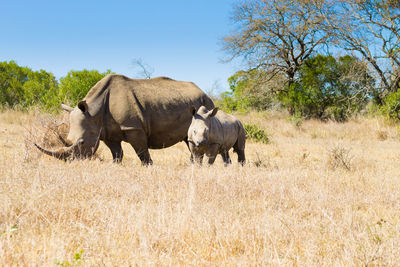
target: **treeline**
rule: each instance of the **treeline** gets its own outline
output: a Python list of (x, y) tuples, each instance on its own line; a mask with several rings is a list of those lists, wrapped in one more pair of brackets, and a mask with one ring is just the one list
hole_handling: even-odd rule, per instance
[(94, 86), (97, 82), (111, 72), (109, 70), (103, 73), (96, 70), (71, 71), (65, 76), (58, 81), (53, 74), (44, 70), (34, 71), (28, 67), (23, 67), (18, 65), (13, 61), (0, 62), (0, 108), (6, 107), (20, 109), (26, 109), (32, 106), (38, 106), (44, 110), (51, 112), (58, 111), (61, 102), (74, 105), (85, 96), (89, 89)]
[(317, 55), (307, 59), (298, 71), (298, 75), (293, 83), (289, 87), (285, 82), (285, 77), (277, 76), (267, 81), (263, 79), (266, 75), (262, 70), (240, 71), (231, 76), (228, 80), (230, 90), (221, 94), (219, 105), (224, 109), (231, 112), (236, 111), (245, 112), (251, 110), (280, 110), (285, 109), (294, 117), (306, 119), (313, 118), (324, 120), (330, 119), (343, 122), (353, 115), (362, 114), (381, 114), (391, 119), (400, 120), (400, 90), (389, 92), (377, 102), (376, 95), (376, 90), (374, 90), (375, 79), (369, 73), (367, 66), (355, 56), (345, 56), (337, 58), (331, 56)]
[(246, 66), (243, 71), (238, 72), (229, 79), (230, 91), (222, 95), (222, 104), (229, 110), (267, 109), (276, 106), (287, 109), (290, 114), (303, 118), (333, 119), (343, 121), (356, 112), (375, 109), (394, 119), (400, 119), (400, 95), (399, 91), (400, 73), (400, 1), (386, 0), (365, 0), (361, 1), (343, 0), (246, 0), (240, 2), (235, 8), (232, 19), (237, 29), (224, 38), (224, 47), (229, 56), (228, 60), (241, 60)]
[(267, 75), (261, 70), (239, 71), (228, 79), (230, 90), (221, 94), (220, 105), (225, 109), (231, 111), (241, 111), (277, 109), (287, 109), (291, 115), (303, 118), (318, 118), (323, 120), (330, 119), (338, 121), (344, 121), (355, 113), (380, 111), (391, 116), (395, 103), (400, 100), (396, 93), (389, 94), (384, 100), (384, 104), (380, 105), (374, 100), (374, 90), (368, 90), (375, 81), (369, 74), (365, 64), (353, 56), (338, 57), (318, 55), (308, 58), (299, 69), (297, 76), (293, 83), (289, 86), (285, 84), (285, 77), (277, 76), (267, 81), (261, 79)]

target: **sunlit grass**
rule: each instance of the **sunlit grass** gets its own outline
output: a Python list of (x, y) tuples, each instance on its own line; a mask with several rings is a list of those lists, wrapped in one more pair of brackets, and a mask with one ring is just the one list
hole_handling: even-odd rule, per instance
[[(212, 167), (193, 166), (189, 162), (189, 153), (183, 142), (165, 150), (151, 150), (154, 166), (142, 167), (132, 148), (127, 143), (123, 146), (125, 155), (122, 165), (112, 164), (111, 153), (102, 145), (95, 160), (63, 162), (39, 153), (32, 145), (46, 122), (53, 119), (63, 120), (35, 112), (28, 114), (11, 111), (0, 113), (0, 266), (19, 266), (80, 265), (84, 266), (171, 265), (213, 266), (236, 265), (298, 265), (302, 266), (339, 265), (396, 265), (400, 256), (400, 144), (398, 128), (394, 125), (388, 125), (379, 119), (360, 119), (341, 124), (331, 122), (305, 121), (297, 125), (279, 114), (259, 113), (238, 116), (243, 122), (257, 125), (267, 133), (270, 143), (266, 144), (248, 142), (246, 147), (247, 165), (242, 168), (236, 161), (236, 155), (232, 155), (233, 165), (225, 168), (220, 157)], [(340, 164), (340, 157), (349, 165)]]

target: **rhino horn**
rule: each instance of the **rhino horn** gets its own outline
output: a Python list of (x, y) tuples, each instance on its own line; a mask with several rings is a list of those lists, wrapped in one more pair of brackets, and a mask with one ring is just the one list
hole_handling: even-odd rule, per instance
[(64, 104), (65, 103), (61, 103), (61, 108), (68, 112), (70, 112), (74, 109), (73, 108), (69, 106)]
[(46, 154), (54, 157), (58, 159), (66, 160), (67, 158), (71, 156), (75, 149), (76, 145), (75, 145), (68, 147), (64, 147), (59, 149), (55, 151), (51, 151), (44, 149), (35, 143), (34, 145), (42, 152)]
[(72, 145), (72, 144), (68, 142), (59, 134), (58, 135), (59, 140), (63, 143), (64, 146), (69, 147)]

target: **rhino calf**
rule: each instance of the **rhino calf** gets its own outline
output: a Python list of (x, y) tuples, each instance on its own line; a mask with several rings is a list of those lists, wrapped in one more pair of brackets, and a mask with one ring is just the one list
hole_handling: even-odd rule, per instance
[(208, 158), (208, 163), (213, 164), (218, 153), (221, 155), (225, 164), (230, 164), (231, 160), (229, 156), (229, 150), (233, 147), (235, 152), (238, 154), (238, 162), (244, 166), (245, 160), (245, 131), (240, 121), (233, 116), (220, 111), (216, 108), (208, 111), (206, 107), (202, 106), (196, 111), (196, 107), (191, 106), (192, 120), (188, 130), (188, 136), (189, 148), (195, 161), (201, 163), (205, 153)]

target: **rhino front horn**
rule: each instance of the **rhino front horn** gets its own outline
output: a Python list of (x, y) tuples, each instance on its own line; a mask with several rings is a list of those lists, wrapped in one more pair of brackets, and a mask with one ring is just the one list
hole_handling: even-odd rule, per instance
[(68, 147), (64, 147), (59, 149), (55, 151), (51, 151), (44, 149), (35, 143), (33, 144), (42, 152), (48, 155), (55, 157), (55, 158), (65, 160), (72, 155), (73, 151), (74, 153), (75, 146)]
[(74, 109), (73, 108), (69, 106), (64, 104), (65, 103), (61, 103), (61, 108), (66, 111), (69, 112), (70, 112)]

